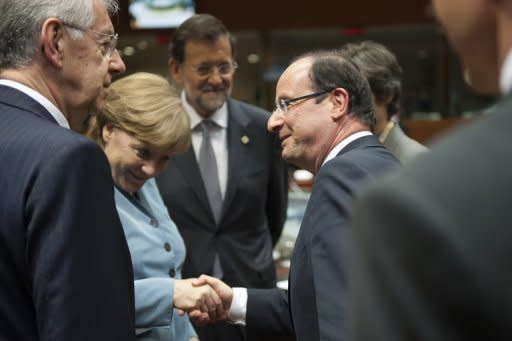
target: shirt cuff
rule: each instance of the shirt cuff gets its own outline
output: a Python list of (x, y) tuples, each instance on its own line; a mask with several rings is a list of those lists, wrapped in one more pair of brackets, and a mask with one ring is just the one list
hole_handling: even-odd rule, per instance
[(233, 289), (233, 297), (230, 309), (228, 315), (229, 320), (233, 323), (239, 325), (245, 326), (246, 321), (247, 301), (248, 299), (247, 288), (235, 287)]

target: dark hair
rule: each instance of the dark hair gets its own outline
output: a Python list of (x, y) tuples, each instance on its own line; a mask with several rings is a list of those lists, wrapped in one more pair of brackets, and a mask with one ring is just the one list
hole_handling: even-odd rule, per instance
[(351, 60), (367, 78), (376, 101), (380, 104), (390, 101), (386, 107), (388, 118), (399, 113), (400, 109), (401, 82), (402, 70), (394, 54), (383, 45), (372, 41), (364, 41), (360, 43), (350, 43), (345, 45), (337, 51), (344, 57)]
[[(375, 115), (371, 97), (371, 93), (370, 88), (366, 79), (352, 62), (344, 58), (339, 54), (334, 51), (314, 51), (302, 55), (294, 60), (311, 57), (313, 60), (309, 75), (314, 91), (318, 92), (325, 91), (329, 91), (335, 88), (343, 88), (349, 93), (349, 113), (357, 117), (360, 122), (367, 125), (372, 131), (375, 125)], [(324, 98), (320, 97), (316, 101), (320, 101)]]
[(235, 39), (220, 20), (213, 16), (208, 14), (197, 14), (184, 21), (176, 30), (169, 45), (169, 55), (180, 64), (184, 62), (185, 46), (188, 41), (193, 40), (203, 42), (215, 42), (220, 37), (226, 35), (229, 39), (233, 58), (234, 60), (236, 55), (235, 48)]

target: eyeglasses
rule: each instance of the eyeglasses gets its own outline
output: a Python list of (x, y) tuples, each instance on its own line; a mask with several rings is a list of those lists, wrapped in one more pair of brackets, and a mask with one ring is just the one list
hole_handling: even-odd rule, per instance
[(332, 89), (326, 90), (306, 95), (290, 99), (280, 99), (277, 106), (275, 110), (279, 110), (283, 114), (288, 112), (290, 105), (298, 101), (305, 100), (318, 97), (325, 94), (329, 93), (334, 90), (334, 88)]
[(216, 68), (221, 77), (226, 77), (230, 76), (234, 73), (238, 66), (236, 62), (232, 62), (230, 63), (224, 63), (217, 65), (201, 65), (191, 68), (195, 73), (202, 78), (206, 78), (210, 77), (213, 73)]
[(65, 22), (63, 22), (63, 25), (69, 27), (69, 28), (101, 37), (107, 37), (108, 40), (101, 42), (95, 41), (99, 44), (101, 53), (105, 57), (110, 58), (113, 54), (116, 49), (117, 43), (119, 36), (116, 32), (112, 34), (95, 31), (91, 29), (86, 28), (82, 28), (76, 25)]

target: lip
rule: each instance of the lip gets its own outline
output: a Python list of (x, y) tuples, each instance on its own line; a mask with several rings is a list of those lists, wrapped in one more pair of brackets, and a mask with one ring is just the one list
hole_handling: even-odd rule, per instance
[(280, 136), (281, 146), (283, 146), (285, 142), (291, 135), (287, 134), (287, 135)]
[(207, 93), (219, 93), (224, 91), (224, 88), (207, 88), (202, 90), (204, 91), (202, 92)]
[(147, 179), (146, 178), (142, 178), (135, 175), (131, 172), (127, 172), (128, 176), (128, 180), (132, 183), (133, 183), (138, 186), (141, 187)]

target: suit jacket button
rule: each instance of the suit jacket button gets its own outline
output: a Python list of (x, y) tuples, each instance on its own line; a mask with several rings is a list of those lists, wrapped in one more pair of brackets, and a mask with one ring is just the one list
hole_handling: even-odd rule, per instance
[(159, 224), (157, 220), (153, 218), (150, 221), (150, 225), (156, 228), (159, 227)]
[(175, 277), (176, 274), (175, 269), (171, 268), (169, 271), (169, 276), (171, 277)]
[(171, 246), (167, 241), (164, 245), (164, 249), (168, 252), (172, 251), (171, 250)]

